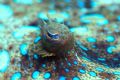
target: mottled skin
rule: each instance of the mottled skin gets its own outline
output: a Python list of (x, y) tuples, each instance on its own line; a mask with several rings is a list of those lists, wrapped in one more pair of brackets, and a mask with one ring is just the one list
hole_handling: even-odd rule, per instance
[[(63, 24), (57, 23), (53, 21), (46, 23), (43, 21), (39, 21), (39, 23), (41, 27), (41, 40), (36, 43), (32, 43), (29, 47), (29, 54), (25, 56), (22, 57), (22, 67), (21, 67), (24, 76), (25, 75), (27, 74), (23, 72), (26, 71), (28, 71), (29, 74), (29, 70), (34, 71), (34, 70), (38, 70), (44, 73), (45, 72), (50, 72), (52, 76), (51, 77), (50, 79), (53, 80), (57, 80), (61, 77), (59, 76), (65, 76), (68, 80), (72, 80), (73, 77), (78, 76), (78, 71), (77, 73), (79, 66), (80, 68), (80, 62), (78, 62), (77, 55), (74, 48), (75, 43), (74, 42), (74, 38), (73, 34), (69, 31), (68, 27)], [(35, 53), (38, 57), (37, 59), (34, 57)], [(46, 67), (44, 68), (40, 66), (46, 65)], [(30, 65), (30, 64), (33, 64), (31, 68)], [(58, 37), (54, 37), (57, 35), (59, 35)], [(48, 33), (49, 31), (49, 35)], [(67, 70), (69, 71), (66, 71)]]
[[(102, 64), (106, 66), (107, 64), (110, 68), (111, 67), (115, 64), (119, 64), (119, 61), (118, 60), (114, 62), (110, 62), (113, 60), (109, 58), (113, 55), (112, 53), (111, 56), (109, 54), (105, 55), (104, 56), (105, 52), (100, 54), (95, 52), (99, 52), (99, 50), (105, 51), (105, 48), (109, 45), (101, 41), (99, 44), (99, 41), (94, 43), (90, 43), (84, 42), (86, 43), (81, 43), (79, 44), (80, 41), (76, 39), (76, 41), (74, 38), (72, 33), (70, 33), (68, 27), (63, 24), (57, 23), (53, 21), (46, 23), (43, 21), (42, 20), (41, 29), (41, 37), (42, 39), (36, 43), (37, 44), (32, 43), (29, 48), (29, 53), (28, 57), (24, 57), (23, 60), (24, 62), (25, 60), (25, 64), (21, 64), (23, 65), (22, 69), (26, 67), (30, 68), (29, 67), (30, 62), (31, 63), (33, 64), (32, 69), (31, 71), (36, 70), (38, 70), (42, 72), (49, 72), (53, 75), (52, 76), (50, 79), (54, 80), (58, 80), (60, 76), (65, 76), (68, 80), (72, 80), (72, 78), (79, 75), (78, 73), (78, 69), (87, 69), (83, 66), (81, 66), (81, 62), (79, 62), (78, 57), (80, 58), (83, 56), (90, 59), (92, 61)], [(103, 57), (108, 60), (106, 61), (101, 61), (97, 59), (101, 57)], [(88, 46), (92, 45), (96, 44), (98, 46), (94, 49)], [(38, 57), (38, 59), (36, 59), (32, 56), (37, 53)], [(44, 63), (46, 66), (45, 68), (41, 67)], [(86, 50), (83, 48), (80, 47), (83, 46), (87, 48), (87, 50)], [(68, 69), (68, 72), (64, 70)], [(91, 45), (86, 45), (86, 44), (90, 44)], [(102, 75), (100, 74), (100, 76), (104, 76)], [(28, 59), (26, 58), (31, 57)], [(77, 64), (74, 63), (77, 62)], [(114, 57), (116, 57), (115, 55)]]

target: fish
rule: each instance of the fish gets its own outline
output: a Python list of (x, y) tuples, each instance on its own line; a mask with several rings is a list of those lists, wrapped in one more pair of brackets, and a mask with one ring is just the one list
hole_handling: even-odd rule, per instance
[[(111, 62), (109, 61), (114, 61), (110, 59), (111, 56), (107, 55), (104, 55), (102, 52), (101, 55), (98, 53), (100, 49), (101, 48), (105, 48), (109, 45), (104, 42), (98, 42), (95, 40), (91, 40), (94, 38), (88, 38), (92, 41), (87, 41), (89, 42), (94, 42), (97, 47), (97, 48), (95, 47), (96, 50), (92, 50), (91, 48), (87, 47), (89, 45), (86, 45), (81, 42), (74, 37), (73, 33), (71, 33), (69, 29), (66, 25), (49, 20), (47, 24), (46, 22), (42, 20), (40, 21), (41, 25), (40, 27), (41, 29), (41, 36), (40, 34), (41, 40), (39, 37), (39, 39), (35, 44), (34, 42), (29, 46), (28, 55), (26, 55), (22, 56), (22, 60), (21, 65), (22, 65), (21, 69), (23, 70), (22, 73), (22, 74), (24, 74), (23, 78), (27, 74), (25, 74), (24, 70), (29, 72), (29, 70), (32, 72), (31, 75), (33, 79), (36, 79), (36, 77), (34, 77), (34, 75), (36, 71), (43, 74), (42, 76), (44, 80), (79, 80), (81, 79), (80, 75), (88, 73), (90, 76), (94, 77), (98, 76), (102, 78), (111, 79), (111, 80), (114, 79), (115, 75), (112, 74), (114, 73), (110, 73), (104, 72), (102, 68), (100, 67), (95, 68), (99, 71), (86, 71), (90, 69), (82, 62), (81, 62), (83, 58), (90, 62), (92, 62), (97, 63), (106, 67), (110, 67), (114, 68), (115, 67), (119, 67), (119, 60), (116, 60), (115, 62)], [(115, 53), (113, 58), (117, 58), (118, 56), (115, 57), (116, 53)], [(109, 76), (106, 75), (111, 75), (111, 77)], [(107, 61), (104, 60), (107, 59)], [(94, 43), (90, 43), (92, 44)], [(103, 50), (105, 49), (101, 49)], [(99, 43), (101, 44), (98, 44)], [(102, 58), (103, 57), (105, 58)], [(105, 75), (102, 75), (103, 74)]]

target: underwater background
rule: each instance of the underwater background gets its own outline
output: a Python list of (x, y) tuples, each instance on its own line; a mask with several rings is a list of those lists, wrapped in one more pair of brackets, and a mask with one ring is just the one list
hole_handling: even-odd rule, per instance
[[(120, 32), (120, 0), (0, 0), (0, 80), (120, 80), (120, 36), (119, 38)], [(65, 57), (59, 58), (55, 56), (46, 57), (48, 54), (42, 49), (41, 44), (41, 30), (42, 24), (38, 24), (40, 18), (46, 22), (50, 19), (54, 19), (56, 23), (61, 23), (65, 25), (69, 28), (70, 33), (74, 34), (75, 41), (75, 45), (71, 45), (76, 49), (72, 49)], [(45, 57), (39, 55), (40, 54), (45, 54)], [(62, 46), (65, 48), (68, 46)], [(66, 34), (63, 35), (66, 36)]]

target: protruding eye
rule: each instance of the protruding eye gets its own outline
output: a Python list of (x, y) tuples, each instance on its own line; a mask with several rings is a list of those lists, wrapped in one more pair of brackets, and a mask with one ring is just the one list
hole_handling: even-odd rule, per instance
[(58, 40), (59, 38), (59, 34), (55, 33), (56, 34), (53, 34), (48, 31), (47, 30), (47, 34), (51, 39)]

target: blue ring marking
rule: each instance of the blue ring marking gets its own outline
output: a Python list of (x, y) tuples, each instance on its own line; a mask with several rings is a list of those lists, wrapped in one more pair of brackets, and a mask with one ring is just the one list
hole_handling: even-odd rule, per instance
[(105, 78), (105, 80), (109, 80), (111, 79)]
[(69, 69), (67, 68), (65, 68), (65, 72), (69, 72)]
[(28, 53), (27, 48), (27, 44), (23, 43), (25, 44), (21, 44), (19, 48), (20, 49), (20, 53), (23, 55), (26, 55)]
[(10, 80), (17, 80), (22, 78), (22, 74), (20, 72), (16, 72), (11, 76)]
[(42, 64), (42, 68), (45, 68), (46, 66), (46, 64)]
[(89, 75), (93, 77), (97, 76), (97, 74), (95, 72), (91, 71), (90, 70)]
[(48, 14), (53, 15), (57, 14), (56, 13), (56, 10), (48, 10)]
[(53, 69), (56, 70), (56, 66), (53, 66)]
[(112, 54), (113, 53), (113, 49), (117, 48), (114, 46), (110, 46), (106, 48), (108, 49), (107, 50), (108, 54)]
[(76, 76), (75, 77), (74, 76), (72, 80), (80, 80), (80, 78)]
[(34, 43), (38, 43), (41, 39), (40, 35), (39, 37), (35, 38)]
[(33, 1), (31, 0), (12, 0), (17, 4), (21, 4), (28, 5), (32, 5), (33, 3)]
[(4, 50), (0, 50), (0, 72), (5, 72), (7, 69), (10, 63), (10, 56), (8, 52), (9, 51)]
[(94, 45), (91, 45), (92, 48), (98, 48)]
[(87, 40), (88, 42), (93, 43), (97, 41), (97, 39), (92, 37), (88, 37)]
[(118, 80), (120, 80), (120, 78), (115, 79)]
[(69, 3), (72, 1), (70, 0), (64, 0), (64, 2)]
[(46, 16), (44, 12), (39, 12), (41, 13), (38, 13), (37, 17), (44, 20), (48, 20), (47, 14)]
[(82, 1), (77, 0), (77, 3), (78, 7), (83, 8), (85, 7), (85, 3)]
[(84, 67), (88, 66), (87, 65), (83, 63), (81, 65)]
[(36, 59), (40, 58), (39, 57), (37, 53), (34, 53), (33, 57)]
[(74, 64), (75, 65), (79, 64), (78, 63), (75, 59)]
[(71, 66), (72, 65), (69, 61), (68, 64), (68, 66)]
[(0, 20), (8, 18), (13, 16), (14, 14), (14, 12), (12, 8), (8, 5), (0, 4), (0, 14), (1, 12), (0, 16)]
[(46, 79), (49, 79), (51, 77), (51, 73), (50, 72), (46, 72), (44, 75), (45, 80)]
[(37, 0), (37, 3), (42, 3), (44, 1), (42, 0)]
[(60, 75), (59, 80), (66, 80), (66, 77), (65, 76), (61, 76)]
[(113, 72), (114, 75), (120, 75), (120, 72), (114, 71), (116, 72)]
[(79, 69), (79, 71), (80, 73), (85, 74), (87, 72), (85, 70), (81, 69)]
[(105, 71), (100, 67), (96, 67), (95, 69), (100, 72), (101, 72)]
[(120, 59), (117, 58), (113, 58), (114, 61), (118, 61)]
[(104, 58), (96, 58), (101, 61), (106, 61), (106, 59)]
[(35, 79), (39, 77), (40, 72), (38, 71), (34, 71), (32, 74), (32, 78)]
[(115, 37), (113, 36), (107, 36), (106, 38), (107, 42), (114, 42), (115, 41)]
[(76, 41), (77, 46), (78, 46), (83, 49), (83, 50), (88, 51), (88, 50), (85, 46), (84, 47), (80, 41)]
[(118, 21), (120, 21), (120, 16), (117, 17)]

